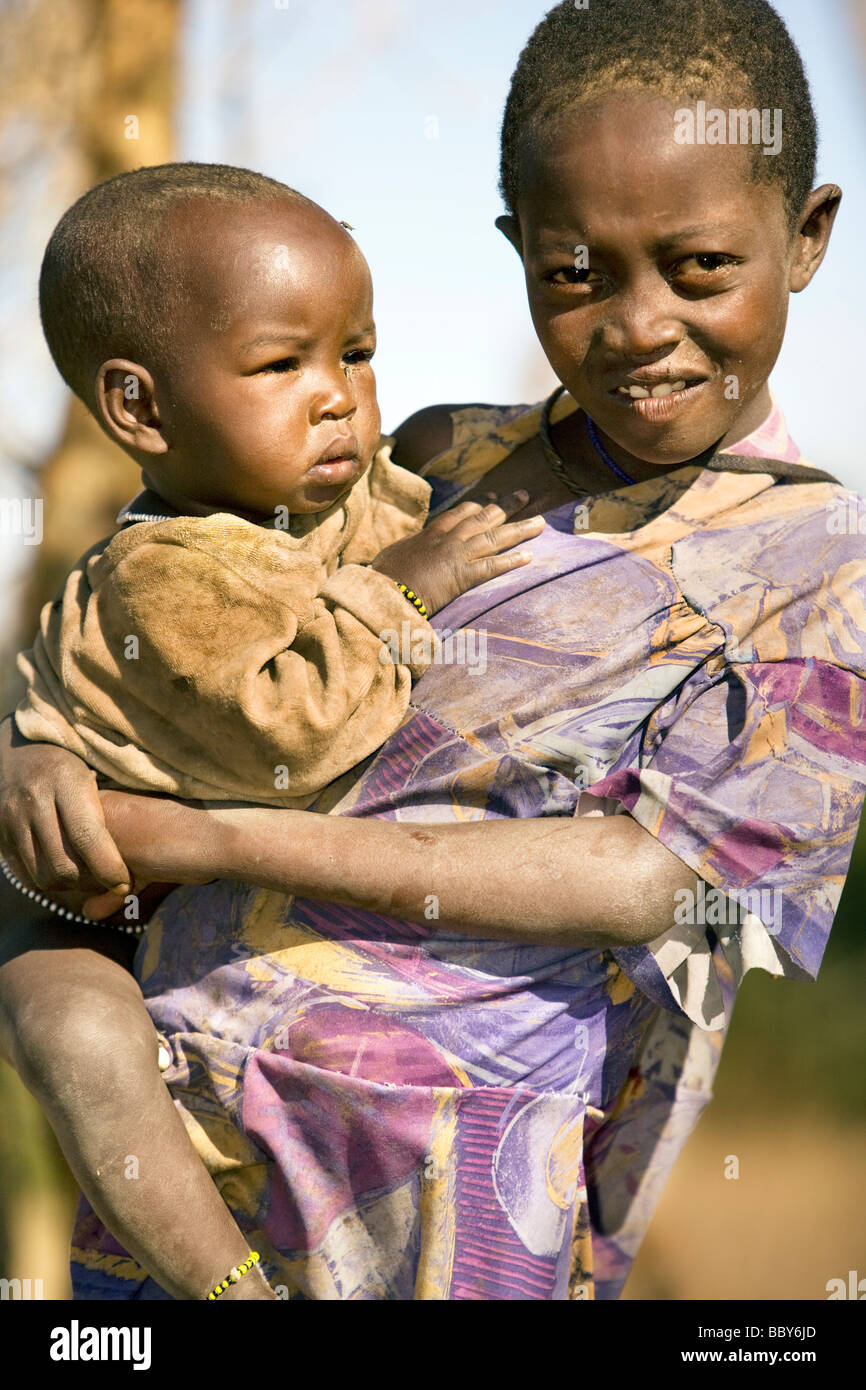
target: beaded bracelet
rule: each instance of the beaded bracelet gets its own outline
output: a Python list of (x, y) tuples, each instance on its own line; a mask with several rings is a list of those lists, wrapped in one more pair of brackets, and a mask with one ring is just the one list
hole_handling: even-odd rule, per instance
[(216, 1285), (206, 1297), (207, 1301), (213, 1301), (219, 1298), (231, 1285), (235, 1284), (259, 1262), (260, 1256), (258, 1252), (251, 1251), (246, 1261), (242, 1264), (231, 1269), (226, 1277)]
[(33, 889), (28, 889), (26, 885), (12, 873), (5, 859), (0, 858), (0, 870), (11, 886), (19, 891), (38, 906), (45, 908), (71, 922), (90, 926), (105, 927), (131, 935), (139, 936), (143, 934), (146, 928), (146, 923), (113, 923), (103, 920), (91, 919), (83, 914), (66, 909)]
[(416, 592), (400, 582), (395, 580), (396, 586), (400, 591), (417, 610), (422, 617), (427, 618), (428, 614), (426, 606)]

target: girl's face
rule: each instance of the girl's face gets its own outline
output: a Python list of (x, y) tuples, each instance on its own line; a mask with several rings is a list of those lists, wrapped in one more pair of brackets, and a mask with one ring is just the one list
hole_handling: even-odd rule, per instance
[[(497, 224), (522, 255), (533, 324), (554, 372), (607, 437), (630, 457), (667, 468), (697, 456), (712, 445), (729, 446), (755, 429), (771, 410), (767, 380), (783, 341), (789, 292), (804, 288), (822, 259), (839, 192), (825, 188), (809, 196), (797, 234), (790, 235), (781, 185), (753, 180), (751, 148), (740, 145), (677, 144), (674, 139), (676, 102), (645, 91), (616, 92), (575, 109), (550, 133), (525, 146), (521, 159), (521, 189), (516, 218), (500, 218)], [(706, 101), (725, 110), (742, 102)], [(643, 396), (661, 386), (662, 396)]]

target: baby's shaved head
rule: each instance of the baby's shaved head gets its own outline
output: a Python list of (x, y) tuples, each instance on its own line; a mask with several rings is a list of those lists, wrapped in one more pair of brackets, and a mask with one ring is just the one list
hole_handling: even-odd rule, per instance
[(178, 233), (179, 219), (174, 215), (193, 202), (245, 205), (293, 202), (314, 221), (334, 222), (316, 203), (280, 182), (250, 170), (230, 166), (188, 162), (146, 167), (118, 175), (88, 191), (64, 214), (50, 238), (42, 264), (39, 289), (42, 324), (53, 359), (68, 385), (92, 410), (95, 374), (101, 363), (113, 357), (130, 359), (154, 369), (170, 360), (170, 345), (185, 304), (184, 278), (189, 256), (188, 239)]

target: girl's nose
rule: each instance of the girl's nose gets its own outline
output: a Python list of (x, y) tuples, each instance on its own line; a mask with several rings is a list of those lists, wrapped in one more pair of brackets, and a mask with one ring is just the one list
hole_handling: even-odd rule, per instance
[(603, 329), (604, 344), (621, 359), (650, 358), (680, 342), (687, 332), (678, 311), (678, 303), (670, 288), (664, 282), (649, 286), (644, 282), (622, 292), (609, 302), (609, 314)]

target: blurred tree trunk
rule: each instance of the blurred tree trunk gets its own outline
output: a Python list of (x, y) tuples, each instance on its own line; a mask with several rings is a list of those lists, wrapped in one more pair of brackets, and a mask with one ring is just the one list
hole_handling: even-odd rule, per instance
[[(53, 225), (65, 208), (90, 186), (124, 170), (171, 160), (178, 40), (183, 0), (6, 0), (0, 14), (0, 215), (20, 206), (22, 190), (37, 180)], [(24, 591), (15, 646), (29, 645), (42, 603), (51, 598), (73, 562), (99, 537), (111, 532), (118, 508), (136, 491), (140, 475), (130, 459), (109, 442), (80, 402), (72, 397), (60, 444), (41, 470), (44, 540), (32, 553), (33, 567)], [(0, 1152), (0, 1276), (37, 1277), (41, 1271), (25, 1267), (32, 1254), (10, 1235), (22, 1223), (13, 1221), (28, 1193), (30, 1203), (53, 1188), (63, 1192), (70, 1213), (76, 1190), (42, 1115), (7, 1067), (0, 1067), (0, 1109), (8, 1121)], [(13, 679), (4, 693), (6, 709), (17, 697)], [(60, 1250), (69, 1233), (56, 1230)]]

